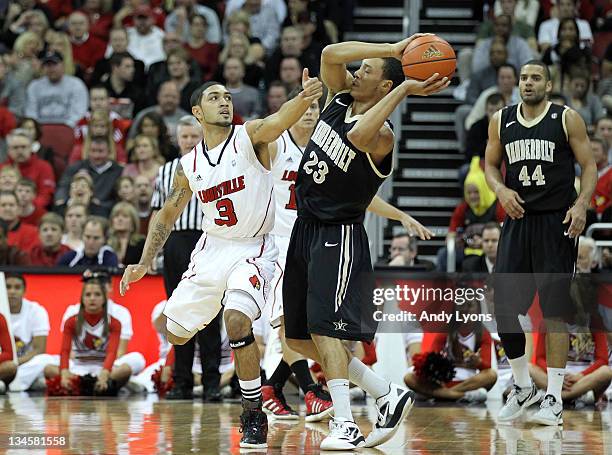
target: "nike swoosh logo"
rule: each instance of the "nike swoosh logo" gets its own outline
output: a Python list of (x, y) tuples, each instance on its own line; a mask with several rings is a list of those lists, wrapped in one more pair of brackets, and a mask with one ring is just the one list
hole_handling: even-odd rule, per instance
[(510, 122), (506, 123), (506, 128), (510, 126), (515, 123), (517, 122), (515, 121)]
[(348, 107), (348, 105), (341, 102), (339, 101), (341, 100), (337, 99), (335, 100), (337, 104), (342, 105), (340, 106)]
[(326, 242), (325, 243), (325, 247), (334, 247), (338, 245), (338, 243), (330, 244), (332, 243)]

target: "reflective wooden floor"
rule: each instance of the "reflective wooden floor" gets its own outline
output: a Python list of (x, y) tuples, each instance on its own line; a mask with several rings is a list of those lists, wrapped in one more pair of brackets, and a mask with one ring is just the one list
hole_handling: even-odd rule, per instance
[[(238, 430), (240, 407), (237, 403), (203, 404), (199, 401), (159, 402), (155, 396), (108, 399), (48, 398), (23, 394), (0, 395), (0, 454), (38, 453), (47, 454), (73, 453), (96, 454), (140, 454), (173, 453), (235, 454), (242, 453), (238, 445), (240, 434)], [(417, 405), (393, 440), (377, 449), (363, 449), (362, 454), (433, 454), (612, 454), (612, 405), (600, 412), (592, 408), (565, 411), (563, 429), (534, 426), (523, 421), (510, 425), (497, 425), (494, 418), (501, 403), (495, 401), (481, 406), (466, 406)], [(267, 454), (318, 454), (320, 442), (327, 432), (327, 423), (309, 424), (301, 420), (296, 425), (270, 421)], [(8, 435), (30, 433), (69, 436), (70, 449), (61, 450), (7, 450)], [(375, 415), (370, 404), (353, 407), (354, 415), (363, 432), (369, 432)]]

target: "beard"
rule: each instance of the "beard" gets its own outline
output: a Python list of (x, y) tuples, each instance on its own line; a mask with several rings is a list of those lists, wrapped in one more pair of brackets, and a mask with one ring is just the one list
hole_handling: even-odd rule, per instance
[(232, 125), (232, 121), (230, 120), (226, 121), (221, 121), (212, 123), (212, 125), (214, 125), (220, 127), (228, 127)]
[(531, 97), (532, 98), (526, 99), (521, 95), (522, 101), (527, 105), (533, 106), (534, 105), (540, 104), (546, 97), (546, 93), (533, 93)]

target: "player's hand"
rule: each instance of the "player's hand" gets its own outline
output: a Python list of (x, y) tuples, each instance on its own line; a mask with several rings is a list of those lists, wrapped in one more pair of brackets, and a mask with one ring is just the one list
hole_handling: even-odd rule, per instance
[(406, 91), (406, 95), (428, 96), (434, 94), (443, 90), (449, 86), (451, 81), (446, 77), (440, 79), (440, 73), (435, 73), (424, 81), (418, 81), (411, 79), (406, 79), (402, 84)]
[(95, 391), (99, 392), (103, 392), (107, 390), (108, 386), (109, 375), (109, 371), (103, 368), (98, 376), (98, 378), (94, 387)]
[(60, 385), (61, 383), (62, 388), (69, 390), (71, 389), (71, 382), (72, 374), (70, 374), (69, 370), (62, 370), (60, 374), (61, 374)]
[(519, 219), (523, 217), (524, 213), (524, 208), (520, 205), (525, 202), (520, 197), (518, 193), (506, 187), (500, 189), (497, 195), (498, 199), (505, 211), (511, 219)]
[(391, 56), (401, 61), (403, 53), (407, 46), (415, 39), (423, 36), (434, 35), (431, 33), (417, 33), (396, 43), (392, 44), (392, 54)]
[(149, 266), (138, 264), (134, 264), (132, 265), (128, 265), (125, 270), (120, 283), (120, 295), (124, 296), (129, 288), (130, 283), (136, 282), (146, 275)]
[(322, 96), (323, 92), (323, 85), (319, 79), (315, 77), (310, 79), (308, 68), (304, 68), (302, 78), (302, 85), (303, 89), (299, 96), (310, 102), (316, 101)]
[(565, 234), (572, 238), (577, 238), (581, 234), (584, 229), (586, 222), (586, 206), (581, 203), (575, 203), (567, 212), (562, 224), (566, 224), (571, 221), (570, 225)]
[(405, 212), (401, 220), (400, 220), (402, 225), (411, 236), (417, 235), (421, 240), (429, 240), (435, 234), (425, 227), (419, 222), (415, 219), (406, 213)]

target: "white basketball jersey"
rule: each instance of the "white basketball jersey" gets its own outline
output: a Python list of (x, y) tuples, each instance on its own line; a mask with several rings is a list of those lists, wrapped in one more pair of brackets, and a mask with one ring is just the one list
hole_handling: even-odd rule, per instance
[(213, 149), (208, 149), (202, 140), (190, 153), (181, 158), (181, 164), (193, 193), (197, 195), (204, 213), (203, 230), (209, 234), (227, 239), (257, 237), (269, 233), (274, 224), (273, 182), (271, 172), (264, 168), (258, 160), (244, 125), (234, 125), (228, 139)]
[(295, 191), (295, 183), (300, 163), (302, 159), (303, 150), (295, 141), (287, 129), (276, 141), (277, 147), (277, 152), (275, 160), (272, 164), (272, 172), (274, 184), (274, 193), (276, 209), (275, 216), (275, 223), (272, 232), (275, 235), (290, 237), (293, 226), (297, 217), (297, 207)]

